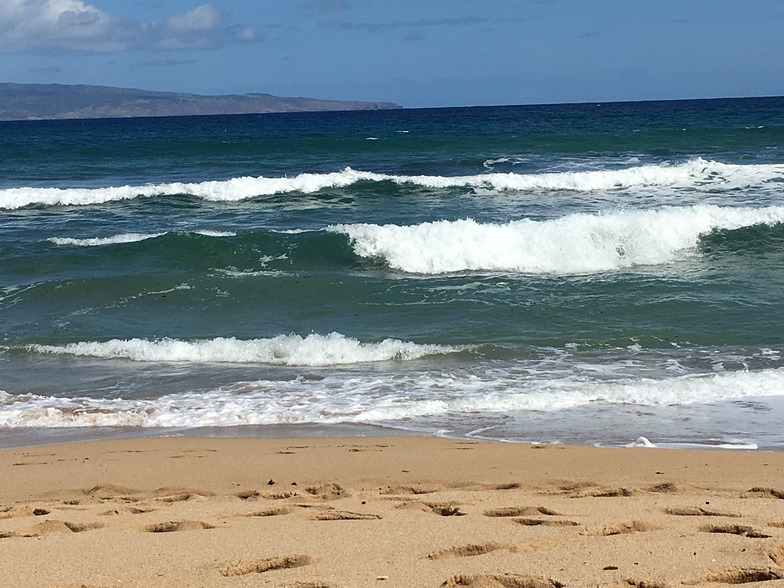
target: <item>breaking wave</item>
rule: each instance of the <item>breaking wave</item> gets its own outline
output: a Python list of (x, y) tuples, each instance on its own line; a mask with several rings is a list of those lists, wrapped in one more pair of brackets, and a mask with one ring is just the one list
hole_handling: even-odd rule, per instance
[(696, 253), (701, 239), (716, 230), (734, 230), (757, 225), (773, 226), (784, 222), (784, 207), (741, 208), (699, 205), (688, 207), (668, 207), (652, 210), (615, 212), (604, 214), (574, 214), (553, 220), (537, 221), (526, 219), (499, 224), (478, 222), (471, 219), (429, 222), (408, 226), (367, 224), (335, 225), (328, 230), (347, 235), (351, 241), (355, 254), (365, 258), (380, 258), (393, 269), (416, 274), (438, 274), (467, 271), (493, 271), (531, 273), (568, 274), (608, 271), (638, 266), (668, 264), (688, 253)]
[(458, 352), (461, 348), (437, 345), (419, 344), (392, 339), (371, 343), (364, 343), (336, 332), (326, 335), (311, 334), (305, 337), (297, 335), (283, 335), (272, 338), (245, 340), (230, 338), (216, 338), (207, 340), (187, 341), (172, 339), (151, 340), (139, 339), (121, 340), (117, 339), (101, 342), (81, 342), (62, 345), (31, 345), (28, 349), (33, 352), (129, 360), (144, 362), (185, 362), (248, 363), (287, 366), (327, 366), (375, 362), (412, 360), (431, 355), (440, 355)]
[(511, 414), (522, 411), (555, 411), (592, 405), (668, 406), (718, 402), (734, 399), (781, 396), (784, 383), (784, 368), (751, 372), (736, 372), (675, 377), (663, 380), (643, 379), (612, 381), (589, 381), (533, 382), (521, 380), (518, 375), (495, 372), (485, 377), (475, 375), (437, 374), (418, 371), (399, 376), (394, 382), (373, 374), (330, 375), (323, 379), (263, 380), (237, 383), (231, 386), (208, 391), (176, 393), (155, 398), (133, 399), (58, 398), (31, 394), (16, 396), (0, 391), (0, 428), (128, 426), (141, 427), (184, 427), (248, 425), (361, 423), (394, 425), (436, 419), (441, 415)]
[(498, 191), (563, 190), (586, 192), (658, 186), (690, 188), (703, 191), (720, 189), (725, 190), (784, 181), (784, 165), (733, 165), (698, 158), (681, 164), (641, 165), (622, 169), (521, 174), (517, 173), (487, 173), (464, 176), (394, 175), (355, 170), (351, 168), (329, 173), (305, 173), (290, 177), (239, 177), (226, 180), (193, 183), (177, 182), (135, 186), (129, 185), (98, 188), (45, 188), (21, 187), (0, 189), (0, 209), (16, 209), (28, 206), (83, 206), (155, 196), (188, 195), (208, 201), (221, 202), (236, 202), (260, 197), (296, 192), (308, 194), (331, 188), (341, 188), (361, 182), (388, 182), (413, 185), (434, 189), (454, 188), (483, 189)]

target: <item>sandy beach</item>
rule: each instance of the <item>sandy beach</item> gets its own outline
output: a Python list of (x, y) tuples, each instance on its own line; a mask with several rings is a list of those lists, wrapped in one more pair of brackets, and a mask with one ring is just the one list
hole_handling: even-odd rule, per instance
[(0, 450), (0, 586), (63, 588), (268, 586), (312, 588), (455, 586), (514, 587), (594, 586), (625, 587), (703, 586), (737, 584), (784, 587), (784, 453), (600, 448), (489, 443), (421, 437), (321, 439), (213, 439), (180, 437), (90, 442)]

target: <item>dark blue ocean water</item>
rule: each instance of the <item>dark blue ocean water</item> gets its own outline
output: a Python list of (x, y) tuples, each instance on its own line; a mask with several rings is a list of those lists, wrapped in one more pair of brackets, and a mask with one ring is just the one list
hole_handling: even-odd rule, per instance
[(266, 426), (347, 426), (350, 433), (365, 425), (424, 433), (523, 441), (628, 444), (643, 436), (655, 444), (783, 448), (784, 204), (784, 98), (761, 99), (64, 121), (0, 122), (0, 439), (49, 440), (66, 430), (81, 437), (184, 431), (207, 427), (222, 434), (264, 434)]

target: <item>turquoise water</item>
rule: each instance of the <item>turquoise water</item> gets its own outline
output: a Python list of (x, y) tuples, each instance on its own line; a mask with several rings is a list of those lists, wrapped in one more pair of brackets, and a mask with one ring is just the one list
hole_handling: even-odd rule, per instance
[(364, 427), (519, 441), (627, 444), (644, 437), (653, 444), (782, 448), (784, 279), (784, 98), (760, 99), (70, 121), (0, 122), (0, 437), (25, 440), (169, 432), (206, 428), (223, 434), (261, 434), (282, 425), (320, 433), (323, 426)]

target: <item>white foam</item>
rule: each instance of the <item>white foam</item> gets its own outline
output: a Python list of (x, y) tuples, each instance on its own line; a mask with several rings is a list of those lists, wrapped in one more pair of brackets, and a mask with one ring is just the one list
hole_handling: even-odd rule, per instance
[(251, 198), (293, 192), (313, 193), (325, 188), (348, 186), (361, 180), (382, 181), (387, 177), (378, 174), (359, 172), (347, 168), (340, 172), (321, 174), (303, 174), (290, 178), (242, 177), (221, 181), (208, 181), (197, 183), (168, 183), (137, 186), (127, 186), (99, 188), (12, 188), (0, 190), (0, 209), (15, 209), (31, 205), (62, 206), (89, 205), (147, 197), (173, 195), (191, 195), (209, 201), (229, 202), (246, 200)]
[(784, 398), (784, 368), (752, 372), (740, 372), (686, 377), (680, 376), (662, 380), (580, 381), (527, 381), (512, 374), (505, 376), (499, 373), (467, 375), (427, 373), (419, 370), (389, 378), (380, 373), (332, 372), (323, 378), (299, 378), (292, 380), (263, 380), (238, 383), (228, 387), (205, 391), (176, 393), (158, 398), (126, 399), (58, 398), (32, 395), (16, 396), (0, 392), (0, 427), (119, 426), (166, 427), (231, 426), (243, 424), (331, 424), (340, 423), (424, 425), (462, 416), (470, 420), (479, 415), (510, 415), (532, 411), (555, 411), (572, 408), (614, 405), (651, 406), (674, 406), (700, 403), (707, 404), (743, 398)]
[(658, 446), (653, 443), (647, 438), (643, 436), (637, 438), (634, 442), (627, 444), (626, 447), (638, 447), (651, 448), (655, 448)]
[(79, 342), (61, 346), (51, 345), (30, 345), (29, 349), (38, 353), (61, 354), (102, 358), (117, 358), (150, 362), (193, 362), (252, 363), (297, 366), (325, 366), (398, 360), (413, 360), (429, 355), (455, 353), (459, 348), (435, 345), (419, 344), (392, 339), (371, 343), (364, 343), (337, 333), (325, 335), (312, 334), (305, 337), (288, 335), (265, 339), (240, 340), (233, 338), (219, 338), (195, 341), (186, 341), (171, 339), (151, 340), (139, 339), (121, 340), (117, 339), (101, 342)]
[(622, 169), (554, 172), (526, 174), (512, 173), (489, 173), (470, 176), (447, 177), (441, 176), (379, 176), (400, 183), (409, 183), (434, 188), (460, 187), (483, 188), (501, 191), (506, 190), (524, 191), (539, 190), (568, 190), (580, 192), (619, 190), (638, 187), (657, 186), (673, 186), (700, 189), (732, 188), (784, 179), (784, 165), (732, 165), (698, 158), (681, 164), (657, 164), (634, 166)]
[(623, 169), (520, 174), (516, 173), (488, 173), (465, 176), (392, 175), (361, 171), (347, 168), (337, 172), (317, 174), (305, 173), (289, 178), (239, 177), (227, 180), (192, 183), (166, 183), (137, 186), (126, 185), (101, 188), (37, 188), (27, 187), (0, 189), (0, 209), (15, 209), (32, 205), (58, 206), (88, 205), (146, 197), (185, 194), (211, 201), (230, 202), (293, 192), (312, 193), (328, 188), (346, 187), (362, 181), (408, 184), (437, 189), (458, 187), (499, 191), (566, 190), (581, 192), (616, 190), (645, 187), (667, 187), (686, 188), (704, 192), (761, 186), (784, 180), (784, 165), (736, 165), (698, 159), (676, 164), (637, 165)]
[[(163, 232), (155, 233), (125, 233), (104, 237), (82, 238), (52, 237), (46, 240), (60, 246), (73, 246), (88, 247), (131, 243), (138, 242), (159, 237), (168, 233)], [(231, 237), (236, 236), (237, 232), (226, 231), (198, 230), (193, 233), (211, 237)]]
[(237, 233), (233, 231), (226, 231), (204, 230), (193, 231), (197, 234), (210, 237), (233, 237), (237, 236)]
[(87, 247), (129, 243), (137, 242), (162, 236), (166, 233), (149, 233), (145, 234), (135, 233), (126, 233), (107, 237), (93, 238), (67, 238), (53, 237), (46, 240), (60, 246), (80, 246)]
[(762, 223), (770, 225), (784, 222), (784, 207), (750, 208), (732, 208), (709, 205), (687, 207), (668, 207), (652, 210), (615, 212), (603, 214), (574, 214), (553, 220), (539, 221), (524, 219), (501, 224), (477, 222), (471, 219), (429, 222), (409, 226), (364, 224), (332, 226), (328, 230), (345, 234), (350, 238), (356, 255), (368, 258), (382, 258), (392, 268), (417, 274), (437, 274), (466, 271), (494, 271), (532, 273), (568, 274), (607, 271), (643, 265), (669, 264), (685, 254), (693, 254), (701, 236), (715, 229), (735, 229)]
[(256, 271), (248, 270), (226, 269), (221, 268), (216, 270), (219, 273), (231, 278), (243, 278), (266, 277), (282, 277), (290, 275), (288, 272), (277, 270), (260, 270)]
[(755, 443), (751, 443), (744, 439), (739, 439), (724, 443), (686, 443), (668, 442), (652, 443), (648, 438), (641, 436), (631, 443), (625, 445), (625, 447), (658, 448), (687, 449), (716, 449), (739, 450), (756, 450), (759, 446)]

